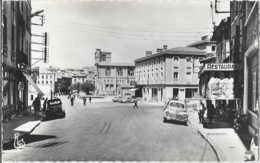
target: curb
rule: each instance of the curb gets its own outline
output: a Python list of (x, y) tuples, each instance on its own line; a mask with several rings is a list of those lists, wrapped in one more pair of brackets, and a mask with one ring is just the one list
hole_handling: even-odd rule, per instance
[(217, 144), (216, 144), (212, 141), (211, 141), (205, 137), (205, 135), (199, 130), (196, 131), (206, 140), (213, 150), (216, 155), (218, 162), (227, 161), (227, 160), (224, 154), (221, 150), (221, 148), (220, 150)]

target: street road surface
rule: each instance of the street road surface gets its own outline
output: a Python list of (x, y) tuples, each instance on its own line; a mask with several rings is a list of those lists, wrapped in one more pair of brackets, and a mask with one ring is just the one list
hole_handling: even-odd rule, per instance
[(74, 106), (70, 106), (70, 103), (66, 96), (60, 96), (66, 109), (66, 118), (44, 121), (28, 136), (23, 138), (26, 144), (24, 149), (17, 150), (12, 148), (4, 150), (3, 161), (217, 161), (216, 155), (209, 145), (197, 132), (192, 126), (175, 123), (163, 123), (163, 112), (161, 106), (154, 106), (147, 104), (139, 104), (139, 109), (133, 109), (133, 104), (127, 104), (108, 102), (103, 102), (87, 103), (84, 107), (83, 101), (77, 98), (75, 100)]

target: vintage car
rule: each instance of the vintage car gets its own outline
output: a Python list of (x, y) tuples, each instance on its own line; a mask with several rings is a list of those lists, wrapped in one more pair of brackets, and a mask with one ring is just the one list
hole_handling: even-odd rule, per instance
[(123, 104), (124, 103), (130, 103), (134, 102), (134, 101), (133, 97), (129, 96), (122, 99)]
[(187, 124), (188, 118), (188, 113), (184, 102), (176, 100), (170, 100), (166, 105), (166, 106), (164, 110), (164, 122), (168, 122), (166, 121), (171, 120), (182, 122), (186, 124)]
[(62, 101), (58, 98), (55, 99), (52, 99), (47, 101), (46, 115), (46, 119), (47, 118), (62, 117), (63, 119), (66, 115), (65, 110), (63, 106), (62, 105)]
[(118, 98), (121, 96), (116, 96), (112, 98), (113, 103), (114, 102), (118, 102)]

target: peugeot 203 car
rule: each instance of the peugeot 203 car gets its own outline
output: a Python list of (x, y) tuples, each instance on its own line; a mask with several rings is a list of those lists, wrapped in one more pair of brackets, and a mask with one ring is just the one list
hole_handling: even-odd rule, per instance
[(54, 99), (52, 99), (47, 101), (46, 116), (48, 118), (60, 117), (65, 118), (65, 110), (63, 106), (62, 105), (62, 101), (58, 98)]
[(167, 104), (164, 110), (164, 122), (166, 122), (170, 120), (178, 121), (183, 123), (186, 124), (187, 124), (188, 118), (188, 113), (184, 102), (175, 100), (170, 100)]

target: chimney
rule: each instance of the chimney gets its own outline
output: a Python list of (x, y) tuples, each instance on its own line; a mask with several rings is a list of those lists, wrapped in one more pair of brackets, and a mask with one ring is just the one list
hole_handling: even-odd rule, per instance
[(146, 51), (146, 56), (148, 56), (152, 55), (152, 51)]
[(167, 49), (167, 45), (163, 45), (163, 51), (166, 51)]
[(163, 49), (157, 49), (157, 53), (159, 53), (163, 52)]

